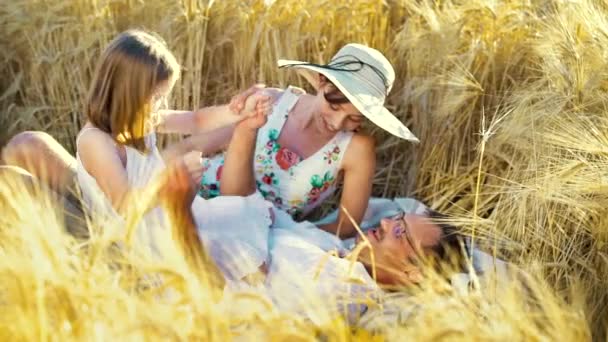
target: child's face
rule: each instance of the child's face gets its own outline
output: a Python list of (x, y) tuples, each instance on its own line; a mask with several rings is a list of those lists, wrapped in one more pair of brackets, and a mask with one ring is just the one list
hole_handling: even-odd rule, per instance
[(167, 98), (172, 89), (175, 82), (173, 81), (164, 81), (159, 84), (151, 99), (152, 103), (151, 105), (152, 109), (152, 113), (156, 113), (162, 109), (166, 109), (168, 105), (167, 102)]
[(151, 112), (149, 120), (149, 124), (153, 127), (147, 127), (151, 130), (160, 123), (161, 119), (158, 112), (164, 109), (168, 109), (168, 103), (167, 98), (173, 87), (174, 81), (164, 81), (159, 84), (150, 101)]
[(152, 102), (151, 106), (153, 114), (157, 113), (162, 109), (166, 109), (167, 105), (167, 101), (165, 96), (153, 96)]

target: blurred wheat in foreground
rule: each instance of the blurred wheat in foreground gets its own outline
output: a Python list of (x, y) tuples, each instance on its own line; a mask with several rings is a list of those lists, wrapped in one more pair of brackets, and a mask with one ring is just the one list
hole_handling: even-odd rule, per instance
[[(398, 141), (369, 127), (377, 139), (379, 163), (373, 190), (377, 196), (414, 196), (456, 217), (481, 246), (519, 266), (523, 274), (495, 292), (487, 288), (467, 294), (455, 293), (438, 279), (431, 279), (406, 300), (392, 301), (405, 312), (396, 324), (374, 317), (363, 328), (352, 329), (337, 317), (322, 327), (275, 309), (260, 296), (245, 293), (220, 299), (215, 290), (177, 254), (161, 262), (149, 260), (136, 253), (118, 254), (107, 252), (112, 242), (101, 235), (83, 244), (62, 233), (62, 224), (47, 200), (29, 198), (13, 184), (0, 185), (0, 193), (13, 199), (3, 204), (0, 231), (0, 336), (1, 340), (132, 339), (251, 339), (347, 340), (354, 338), (434, 340), (605, 340), (608, 318), (608, 8), (602, 1), (502, 1), (480, 0), (458, 1), (294, 1), (50, 1), (5, 1), (0, 8), (0, 109), (0, 145), (23, 129), (45, 130), (73, 151), (75, 135), (81, 124), (81, 106), (98, 53), (116, 33), (134, 26), (156, 31), (166, 39), (185, 69), (172, 97), (174, 108), (191, 108), (225, 101), (238, 90), (258, 81), (277, 86), (306, 84), (293, 73), (277, 70), (274, 63), (279, 57), (324, 62), (345, 42), (361, 42), (384, 51), (395, 66), (398, 79), (388, 103), (422, 141), (417, 147)], [(140, 282), (148, 272), (162, 274), (165, 281), (161, 287)], [(329, 304), (321, 299), (316, 303), (320, 315)]]

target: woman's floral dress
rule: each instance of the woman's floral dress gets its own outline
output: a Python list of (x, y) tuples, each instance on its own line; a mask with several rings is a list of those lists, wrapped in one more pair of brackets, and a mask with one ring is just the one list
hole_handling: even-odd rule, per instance
[[(278, 141), (281, 131), (289, 113), (304, 91), (294, 87), (288, 87), (280, 98), (275, 104), (267, 124), (258, 131), (254, 160), (254, 171), (257, 187), (259, 191), (265, 199), (271, 202), (278, 208), (284, 210), (296, 219), (300, 219), (322, 203), (327, 198), (335, 192), (342, 159), (345, 151), (353, 136), (352, 132), (339, 132), (324, 146), (308, 158), (302, 160), (299, 155), (280, 145)], [(198, 194), (208, 199), (219, 195), (219, 187), (224, 161), (224, 155), (220, 154), (210, 158), (204, 158), (202, 162), (204, 167), (201, 190)]]

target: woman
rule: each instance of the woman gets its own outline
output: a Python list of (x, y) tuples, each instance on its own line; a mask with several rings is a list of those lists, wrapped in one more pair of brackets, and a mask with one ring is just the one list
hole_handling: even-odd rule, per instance
[(279, 66), (299, 69), (314, 73), (305, 75), (317, 90), (317, 95), (306, 94), (302, 89), (289, 87), (285, 90), (271, 89), (265, 90), (275, 101), (272, 113), (268, 117), (268, 121), (261, 128), (245, 124), (237, 125), (227, 154), (203, 160), (202, 195), (206, 197), (217, 196), (220, 192), (224, 195), (246, 195), (251, 193), (255, 188), (278, 208), (286, 211), (297, 220), (302, 219), (336, 191), (339, 183), (343, 183), (342, 196), (340, 202), (341, 211), (337, 220), (320, 228), (344, 238), (356, 235), (353, 223), (359, 224), (364, 216), (371, 192), (375, 163), (374, 140), (369, 136), (358, 131), (365, 117), (383, 129), (400, 138), (412, 141), (419, 141), (384, 105), (385, 99), (392, 87), (394, 79), (394, 71), (388, 60), (377, 50), (358, 44), (348, 44), (341, 49), (326, 66), (296, 61), (279, 60)]

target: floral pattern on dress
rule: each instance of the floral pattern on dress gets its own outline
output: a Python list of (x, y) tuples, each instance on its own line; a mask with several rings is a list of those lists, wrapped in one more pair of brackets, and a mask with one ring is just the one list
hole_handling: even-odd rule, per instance
[[(274, 128), (269, 128), (266, 140), (255, 156), (255, 169), (258, 188), (264, 198), (287, 211), (292, 217), (297, 218), (303, 214), (302, 209), (307, 205), (313, 205), (317, 204), (321, 197), (335, 182), (335, 174), (331, 171), (327, 171), (321, 175), (316, 174), (311, 177), (309, 182), (311, 187), (304, 198), (283, 200), (282, 194), (276, 193), (281, 177), (274, 172), (278, 171), (276, 167), (283, 171), (288, 172), (290, 176), (294, 175), (293, 170), (299, 163), (303, 161), (301, 157), (292, 151), (284, 147), (281, 147), (277, 140), (281, 132)], [(339, 161), (341, 150), (339, 146), (331, 143), (330, 147), (322, 153), (324, 162), (328, 165), (336, 164)]]
[(301, 157), (294, 152), (286, 148), (282, 147), (277, 151), (275, 159), (277, 163), (282, 170), (289, 170), (293, 166), (297, 164), (301, 161)]
[[(273, 111), (269, 116), (269, 122), (258, 131), (253, 159), (253, 168), (257, 189), (264, 198), (289, 214), (296, 220), (306, 219), (304, 215), (321, 203), (335, 187), (340, 164), (340, 160), (351, 136), (339, 133), (321, 149), (306, 159), (301, 158), (297, 153), (281, 145), (278, 141), (283, 127), (290, 111), (298, 100), (287, 92), (300, 95), (305, 92), (290, 87), (285, 93), (287, 96), (274, 104)], [(219, 196), (219, 181), (222, 171), (223, 158), (213, 158), (203, 174), (202, 188), (199, 194), (207, 198)]]
[(273, 160), (272, 155), (280, 149), (280, 147), (276, 140), (278, 137), (278, 131), (275, 129), (271, 129), (268, 134), (268, 139), (265, 144), (261, 151), (255, 156), (255, 160), (263, 165), (272, 165)]
[(267, 173), (271, 172), (274, 166), (273, 163), (274, 161), (282, 170), (289, 171), (290, 176), (293, 176), (293, 170), (290, 169), (302, 160), (300, 156), (286, 148), (280, 146), (277, 140), (278, 140), (280, 133), (277, 129), (272, 128), (268, 132), (268, 139), (261, 151), (255, 155), (256, 166), (255, 169), (256, 174), (265, 178)]
[(322, 177), (318, 175), (313, 175), (311, 178), (310, 183), (312, 186), (312, 188), (307, 195), (307, 204), (312, 204), (318, 201), (322, 193), (326, 191), (335, 181), (335, 178), (329, 170)]
[(262, 183), (268, 185), (278, 185), (279, 181), (274, 172), (269, 172), (271, 173), (264, 174), (262, 177)]
[(273, 189), (267, 190), (263, 187), (261, 182), (257, 181), (256, 182), (257, 188), (259, 189), (260, 193), (266, 200), (271, 202), (278, 207), (282, 207), (283, 203), (282, 197), (279, 196)]
[(339, 158), (341, 152), (339, 146), (335, 145), (333, 149), (324, 152), (324, 159), (330, 166), (333, 162), (337, 162)]
[(208, 175), (207, 171), (211, 168), (211, 163), (209, 159), (204, 159), (203, 164), (203, 177), (201, 181), (201, 187), (198, 194), (204, 198), (212, 198), (216, 197), (220, 195), (220, 188), (219, 186), (224, 164), (223, 157), (215, 173), (215, 177), (212, 176), (213, 179), (208, 179)]

